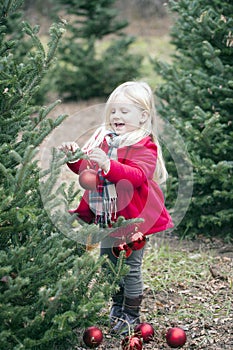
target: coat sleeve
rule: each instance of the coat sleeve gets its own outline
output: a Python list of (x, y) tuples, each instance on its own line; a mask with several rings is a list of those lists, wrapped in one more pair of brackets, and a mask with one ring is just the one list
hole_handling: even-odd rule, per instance
[(76, 162), (68, 162), (67, 165), (74, 173), (79, 174), (85, 169), (86, 169), (88, 164), (87, 160), (86, 160), (81, 159)]
[(127, 151), (125, 149), (125, 153), (123, 156), (122, 151), (119, 154), (118, 161), (114, 160), (110, 160), (110, 169), (108, 173), (103, 175), (111, 182), (116, 183), (121, 180), (124, 179), (128, 180), (134, 188), (141, 186), (143, 182), (147, 181), (147, 179), (152, 179), (156, 167), (157, 151), (156, 145), (152, 144), (154, 145), (149, 147), (144, 145), (137, 147), (129, 147)]

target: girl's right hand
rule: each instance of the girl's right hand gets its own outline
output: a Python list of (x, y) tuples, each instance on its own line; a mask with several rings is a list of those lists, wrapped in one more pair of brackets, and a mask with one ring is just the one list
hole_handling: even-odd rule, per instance
[(60, 150), (66, 154), (69, 152), (72, 152), (72, 154), (76, 154), (75, 153), (79, 147), (79, 145), (75, 142), (65, 142), (59, 147), (59, 151)]

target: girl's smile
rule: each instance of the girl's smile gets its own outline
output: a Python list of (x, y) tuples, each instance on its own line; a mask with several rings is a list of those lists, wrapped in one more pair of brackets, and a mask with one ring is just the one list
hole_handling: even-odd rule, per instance
[(121, 130), (125, 125), (125, 123), (114, 123), (115, 129), (117, 130)]

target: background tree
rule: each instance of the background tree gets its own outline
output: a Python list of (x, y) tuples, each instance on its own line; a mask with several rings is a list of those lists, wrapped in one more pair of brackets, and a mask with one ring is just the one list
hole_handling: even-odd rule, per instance
[[(155, 70), (162, 75), (164, 82), (157, 91), (161, 103), (159, 111), (162, 116), (169, 120), (172, 125), (177, 129), (184, 140), (193, 165), (194, 175), (194, 187), (192, 201), (188, 211), (179, 227), (179, 234), (193, 236), (197, 234), (220, 235), (228, 239), (233, 237), (232, 229), (233, 223), (233, 204), (232, 187), (233, 183), (232, 170), (232, 154), (233, 148), (232, 143), (233, 129), (232, 120), (233, 84), (232, 80), (233, 66), (233, 50), (232, 23), (233, 5), (231, 1), (180, 0), (182, 1), (170, 1), (170, 8), (178, 16), (171, 32), (172, 42), (176, 49), (172, 64), (165, 64), (161, 62), (155, 62)], [(176, 169), (171, 159), (169, 166), (169, 171), (172, 176), (171, 182), (174, 194), (169, 199), (171, 205), (178, 185)]]
[[(77, 0), (59, 0), (59, 9), (64, 13), (70, 15), (67, 27), (67, 36), (60, 50), (60, 54), (58, 64), (53, 74), (56, 81), (56, 88), (60, 95), (68, 99), (87, 99), (91, 97), (103, 97), (109, 95), (113, 88), (124, 81), (137, 78), (141, 61), (141, 57), (129, 53), (129, 47), (134, 41), (133, 37), (126, 35), (122, 31), (127, 25), (127, 21), (117, 19), (118, 11), (113, 8), (114, 0), (89, 1), (85, 0), (81, 1)], [(106, 44), (101, 46), (99, 42), (103, 43), (103, 38), (113, 33), (116, 38), (111, 40), (105, 49)]]
[[(54, 24), (50, 29), (50, 37), (47, 50), (43, 46), (38, 36), (39, 26), (31, 27), (29, 23), (24, 22), (14, 28), (14, 33), (21, 31), (30, 39), (32, 48), (24, 55), (18, 55), (21, 43), (8, 29), (8, 18), (20, 9), (22, 1), (5, 0), (0, 6), (0, 134), (0, 192), (1, 196), (0, 211), (0, 328), (1, 348), (6, 350), (19, 349), (71, 349), (80, 341), (75, 330), (91, 324), (99, 319), (98, 312), (109, 297), (119, 276), (118, 272), (108, 264), (105, 258), (99, 259), (87, 252), (85, 244), (67, 234), (72, 231), (74, 218), (59, 209), (61, 202), (67, 207), (77, 193), (70, 188), (65, 191), (63, 184), (54, 188), (60, 167), (66, 160), (55, 152), (51, 167), (46, 171), (41, 172), (38, 166), (38, 147), (46, 136), (63, 121), (64, 116), (60, 116), (54, 121), (48, 118), (48, 114), (58, 101), (47, 107), (36, 106), (33, 101), (33, 97), (52, 64), (58, 44), (64, 31), (62, 23)], [(78, 231), (80, 235), (89, 235), (93, 228), (85, 226)], [(111, 276), (102, 268), (103, 264), (111, 268)], [(63, 222), (64, 232), (59, 229), (59, 216)], [(95, 226), (95, 240), (101, 234)], [(51, 215), (49, 211), (51, 207), (56, 208)]]
[(149, 18), (150, 17), (163, 17), (166, 15), (166, 11), (165, 6), (167, 3), (167, 1), (165, 0), (131, 0), (133, 6), (137, 6), (139, 10), (143, 17)]

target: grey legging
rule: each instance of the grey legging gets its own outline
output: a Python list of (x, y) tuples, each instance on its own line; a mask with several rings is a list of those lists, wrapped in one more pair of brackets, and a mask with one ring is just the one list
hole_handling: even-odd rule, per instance
[[(130, 269), (128, 273), (122, 280), (120, 284), (124, 289), (124, 295), (129, 298), (136, 298), (143, 294), (143, 289), (142, 268), (142, 263), (145, 246), (142, 249), (133, 251), (131, 255), (125, 260), (126, 264), (128, 265)], [(107, 237), (101, 241), (100, 255), (107, 255), (114, 265), (118, 264), (117, 263), (117, 258), (113, 255), (112, 250), (113, 243), (116, 242), (115, 238)]]

